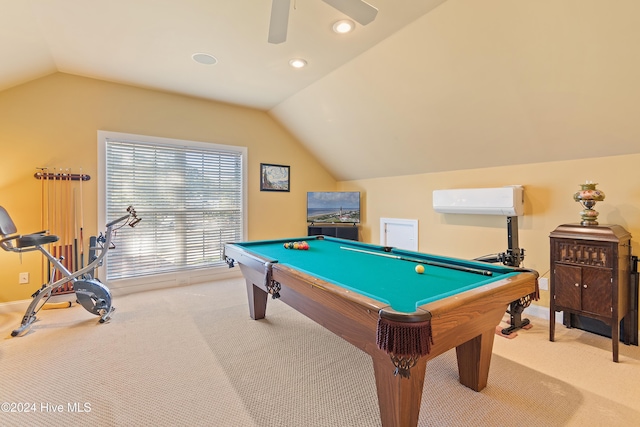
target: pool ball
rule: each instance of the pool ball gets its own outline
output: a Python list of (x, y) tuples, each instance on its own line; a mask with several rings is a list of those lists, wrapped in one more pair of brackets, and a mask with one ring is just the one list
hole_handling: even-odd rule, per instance
[(415, 267), (415, 269), (416, 273), (420, 274), (424, 273), (425, 269), (423, 265), (419, 264)]

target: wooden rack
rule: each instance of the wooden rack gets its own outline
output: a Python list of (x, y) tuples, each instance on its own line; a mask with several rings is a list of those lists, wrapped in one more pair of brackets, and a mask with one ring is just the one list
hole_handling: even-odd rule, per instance
[(56, 180), (87, 181), (91, 179), (90, 175), (84, 174), (62, 173), (52, 173), (36, 172), (34, 175), (35, 178), (41, 180)]

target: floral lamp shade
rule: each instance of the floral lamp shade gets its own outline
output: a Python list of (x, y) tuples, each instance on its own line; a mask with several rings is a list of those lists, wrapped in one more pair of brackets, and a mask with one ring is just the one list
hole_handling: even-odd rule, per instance
[(575, 201), (581, 203), (584, 209), (580, 212), (582, 220), (581, 225), (587, 226), (598, 225), (597, 217), (600, 213), (593, 208), (596, 203), (605, 199), (605, 193), (595, 187), (599, 184), (588, 181), (586, 183), (580, 184), (581, 190), (575, 193), (573, 197)]

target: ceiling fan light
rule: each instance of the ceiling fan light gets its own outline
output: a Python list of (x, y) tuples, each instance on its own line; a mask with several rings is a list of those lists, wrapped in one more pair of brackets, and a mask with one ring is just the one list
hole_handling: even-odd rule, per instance
[(336, 33), (341, 34), (345, 34), (351, 32), (355, 28), (355, 24), (353, 21), (345, 19), (346, 20), (341, 20), (334, 23), (333, 26), (333, 31)]
[(289, 65), (293, 67), (294, 68), (302, 68), (306, 66), (307, 65), (307, 61), (301, 58), (294, 58), (289, 61)]

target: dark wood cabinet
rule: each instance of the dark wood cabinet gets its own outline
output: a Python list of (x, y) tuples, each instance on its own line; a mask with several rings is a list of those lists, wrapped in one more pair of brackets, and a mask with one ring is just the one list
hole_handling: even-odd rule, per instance
[(358, 227), (355, 225), (341, 225), (337, 226), (327, 225), (309, 225), (308, 228), (308, 236), (322, 235), (358, 241), (359, 239)]
[(566, 325), (572, 328), (572, 315), (578, 315), (599, 320), (611, 328), (613, 360), (618, 362), (618, 346), (620, 339), (620, 323), (624, 321), (624, 342), (630, 345), (632, 334), (631, 320), (633, 309), (630, 281), (631, 255), (631, 234), (619, 225), (584, 226), (579, 224), (567, 224), (557, 227), (550, 235), (550, 341), (554, 341), (555, 327), (555, 312), (564, 311)]

